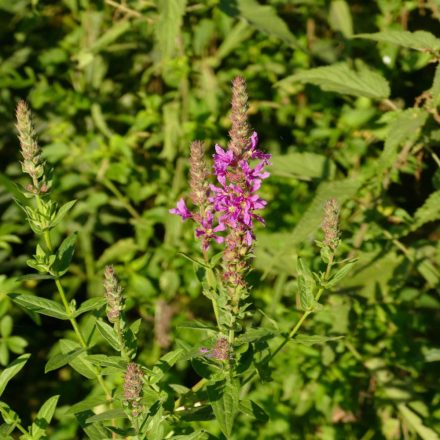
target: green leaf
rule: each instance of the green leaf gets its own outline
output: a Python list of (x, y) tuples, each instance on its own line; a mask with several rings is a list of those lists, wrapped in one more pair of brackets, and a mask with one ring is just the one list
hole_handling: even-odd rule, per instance
[(91, 45), (88, 50), (94, 53), (100, 52), (116, 40), (130, 29), (131, 25), (130, 20), (122, 20), (117, 23), (113, 22), (114, 24)]
[(87, 418), (86, 422), (89, 423), (99, 422), (109, 420), (120, 418), (127, 418), (127, 416), (124, 410), (120, 408), (115, 408)]
[(22, 191), (17, 184), (16, 184), (4, 174), (0, 172), (0, 183), (13, 197), (19, 206), (24, 210), (24, 207), (30, 204), (29, 200), (25, 197)]
[(431, 88), (431, 92), (433, 104), (434, 107), (438, 107), (440, 104), (440, 64), (437, 64), (436, 71), (435, 69), (435, 74), (432, 87)]
[(96, 323), (98, 329), (103, 338), (109, 343), (111, 347), (120, 352), (121, 348), (121, 347), (114, 329), (109, 325), (103, 321), (101, 320), (97, 320)]
[(413, 32), (407, 31), (387, 30), (389, 31), (365, 34), (359, 34), (353, 37), (395, 44), (403, 47), (425, 51), (440, 51), (440, 39), (436, 38), (432, 33), (425, 31), (417, 31)]
[(183, 358), (185, 354), (185, 350), (180, 348), (169, 352), (160, 358), (153, 368), (152, 373), (153, 376), (150, 379), (150, 383), (156, 383), (161, 380), (167, 371), (178, 361)]
[(324, 344), (330, 341), (333, 341), (338, 340), (343, 338), (345, 336), (333, 336), (329, 337), (318, 335), (301, 335), (301, 334), (296, 336), (291, 340), (294, 342), (299, 343), (306, 346), (311, 346), (317, 344)]
[(101, 405), (106, 404), (107, 400), (105, 396), (92, 396), (94, 397), (89, 397), (80, 402), (77, 403), (71, 406), (64, 414), (65, 415), (75, 414), (89, 410)]
[(51, 421), (53, 416), (60, 396), (56, 395), (51, 397), (43, 404), (38, 412), (36, 417), (32, 425), (31, 430), (32, 436), (34, 440), (40, 439), (45, 433), (46, 428), (48, 427)]
[(236, 381), (227, 381), (225, 382), (218, 382), (207, 387), (208, 395), (210, 403), (217, 421), (218, 422), (223, 433), (228, 438), (230, 438), (233, 428), (234, 420), (239, 408), (239, 383)]
[(271, 160), (272, 164), (270, 168), (271, 174), (284, 177), (292, 177), (304, 180), (310, 180), (314, 178), (319, 178), (321, 179), (330, 178), (334, 175), (336, 168), (334, 162), (326, 156), (307, 152), (302, 153), (296, 152), (285, 154), (286, 155), (274, 155)]
[(210, 324), (206, 324), (202, 322), (198, 321), (190, 321), (186, 322), (183, 322), (176, 327), (180, 328), (184, 328), (194, 330), (212, 332), (217, 333), (218, 329)]
[(251, 400), (246, 399), (241, 401), (239, 407), (240, 411), (262, 422), (267, 422), (269, 419), (269, 417), (265, 411), (261, 407)]
[(203, 431), (198, 431), (189, 434), (179, 435), (171, 437), (170, 440), (208, 440), (208, 438), (209, 438), (207, 433)]
[(28, 310), (41, 314), (63, 320), (68, 320), (69, 317), (63, 307), (58, 303), (52, 300), (31, 295), (27, 294), (9, 294), (9, 296), (14, 302)]
[(83, 302), (77, 310), (75, 311), (74, 316), (77, 317), (82, 314), (89, 311), (99, 309), (105, 305), (107, 300), (103, 297), (94, 297), (96, 298), (91, 298)]
[(162, 59), (171, 58), (175, 53), (177, 46), (177, 39), (180, 33), (180, 29), (183, 21), (187, 0), (158, 0), (159, 20), (155, 28), (155, 34), (158, 46), (158, 52)]
[(77, 201), (73, 199), (73, 201), (68, 202), (61, 206), (61, 208), (59, 209), (55, 218), (51, 223), (52, 227), (54, 227), (60, 223), (71, 208), (75, 205)]
[(409, 426), (424, 440), (439, 440), (439, 437), (437, 433), (424, 425), (422, 420), (417, 414), (410, 410), (407, 406), (403, 404), (396, 405), (400, 413)]
[[(96, 379), (97, 374), (95, 369), (92, 363), (87, 360), (86, 354), (85, 352), (78, 355), (73, 359), (69, 361), (69, 365), (76, 371), (82, 375), (89, 379)], [(74, 349), (82, 348), (78, 343), (65, 339), (61, 339), (59, 342), (60, 348), (62, 353), (65, 354), (71, 353)]]
[(290, 31), (285, 21), (280, 18), (273, 7), (268, 5), (262, 5), (255, 0), (237, 0), (239, 15), (244, 18), (254, 27), (258, 30), (271, 36), (276, 37), (293, 47), (298, 47), (298, 44), (294, 36)]
[(404, 144), (416, 142), (427, 119), (428, 113), (425, 109), (419, 108), (410, 108), (398, 113), (397, 117), (391, 124), (386, 138), (383, 152), (379, 158), (377, 167), (375, 169), (375, 173), (378, 174), (391, 167), (397, 159), (398, 151), (399, 153), (398, 147)]
[(118, 369), (122, 371), (125, 371), (127, 367), (127, 362), (123, 361), (120, 356), (112, 356), (96, 354), (97, 355), (87, 355), (87, 359), (94, 364), (98, 365), (101, 367), (109, 367)]
[(55, 260), (51, 269), (54, 270), (57, 276), (61, 276), (66, 273), (68, 269), (74, 253), (76, 240), (77, 240), (77, 233), (73, 233), (66, 238), (61, 244), (57, 251)]
[(278, 86), (296, 81), (304, 83), (309, 83), (319, 86), (324, 90), (343, 94), (380, 99), (387, 98), (390, 94), (390, 90), (388, 82), (379, 74), (364, 66), (359, 66), (357, 71), (351, 69), (345, 64), (334, 64), (334, 65), (315, 68), (292, 75), (277, 83)]
[(8, 383), (24, 366), (31, 355), (29, 354), (23, 354), (17, 358), (1, 372), (0, 377), (0, 396), (2, 395)]
[(356, 263), (358, 261), (356, 260), (345, 262), (343, 267), (342, 267), (331, 277), (329, 281), (325, 283), (325, 287), (329, 289), (333, 287), (339, 283), (344, 278), (345, 278), (352, 269)]
[(352, 36), (353, 32), (353, 23), (352, 18), (348, 4), (345, 0), (333, 0), (330, 5), (329, 18), (329, 23), (334, 30), (339, 31), (347, 38)]
[(45, 373), (55, 370), (69, 363), (82, 353), (86, 351), (84, 348), (77, 348), (65, 354), (59, 353), (55, 355), (49, 359), (45, 366)]
[(298, 258), (297, 270), (298, 274), (297, 280), (300, 300), (301, 310), (311, 310), (314, 304), (314, 292), (316, 287), (316, 283), (314, 279), (312, 274), (307, 266), (303, 262), (301, 258)]
[(256, 341), (269, 339), (278, 333), (273, 330), (265, 328), (250, 328), (243, 334), (239, 336), (235, 339), (235, 343), (239, 345)]
[(420, 208), (418, 208), (414, 215), (414, 222), (411, 229), (414, 230), (429, 222), (435, 221), (440, 219), (440, 189), (431, 194)]

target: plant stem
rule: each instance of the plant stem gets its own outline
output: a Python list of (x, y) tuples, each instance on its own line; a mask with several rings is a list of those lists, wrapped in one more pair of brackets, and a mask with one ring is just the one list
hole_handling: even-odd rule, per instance
[(138, 219), (141, 217), (139, 213), (136, 210), (130, 203), (128, 200), (118, 189), (111, 181), (105, 178), (102, 178), (101, 182), (114, 194), (119, 201), (132, 216), (133, 218)]

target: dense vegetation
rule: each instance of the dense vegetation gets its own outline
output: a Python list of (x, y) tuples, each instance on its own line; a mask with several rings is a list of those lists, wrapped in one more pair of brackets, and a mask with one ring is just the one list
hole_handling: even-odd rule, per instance
[[(0, 164), (0, 354), (1, 438), (98, 439), (110, 438), (187, 439), (440, 439), (440, 392), (438, 383), (440, 298), (439, 247), (440, 191), (440, 3), (436, 0), (211, 0), (196, 3), (185, 0), (61, 0), (0, 0)], [(220, 245), (211, 246), (209, 263), (203, 263), (193, 225), (168, 213), (182, 196), (188, 201), (190, 142), (204, 140), (209, 160), (217, 143), (226, 149), (230, 127), (231, 81), (239, 75), (247, 81), (250, 126), (258, 132), (261, 150), (272, 154), (269, 178), (261, 185), (260, 196), (268, 202), (262, 213), (266, 225), (256, 225), (254, 255), (250, 262), (248, 307), (236, 325), (230, 357), (210, 359), (199, 354), (219, 344), (216, 321), (203, 277), (219, 259)], [(51, 177), (36, 184), (50, 186), (50, 200), (66, 206), (64, 218), (44, 232), (26, 218), (41, 200), (28, 188), (29, 176), (23, 175), (15, 115), (19, 99), (25, 99), (33, 113), (39, 145)], [(325, 202), (335, 199), (340, 206), (340, 240), (335, 256), (343, 271), (327, 285), (322, 225)], [(106, 293), (115, 291), (112, 264), (124, 289), (125, 311), (122, 333), (106, 319), (103, 281), (106, 266)], [(143, 366), (146, 380), (141, 403), (121, 392), (128, 360)], [(306, 299), (309, 285), (325, 287), (318, 306)], [(64, 311), (59, 283), (68, 302), (75, 298), (75, 319)], [(146, 415), (144, 426), (136, 426), (138, 403)], [(306, 310), (307, 317), (298, 331), (290, 332)], [(273, 358), (271, 354), (290, 333), (292, 337)], [(113, 395), (112, 410), (101, 389)], [(85, 346), (77, 345), (78, 334), (86, 335)], [(52, 252), (56, 266), (43, 259)], [(22, 123), (29, 113), (21, 106)]]

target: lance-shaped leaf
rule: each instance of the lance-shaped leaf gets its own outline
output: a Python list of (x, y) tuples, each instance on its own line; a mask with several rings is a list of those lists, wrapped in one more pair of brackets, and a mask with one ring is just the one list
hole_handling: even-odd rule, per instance
[(316, 284), (312, 274), (307, 266), (303, 262), (301, 258), (298, 258), (298, 262), (297, 267), (298, 276), (297, 280), (300, 300), (301, 310), (311, 310), (314, 304), (314, 295)]
[(36, 417), (32, 425), (31, 430), (33, 440), (37, 440), (44, 436), (46, 428), (48, 427), (52, 419), (60, 396), (56, 395), (50, 398), (43, 404), (38, 412)]
[(404, 47), (424, 51), (440, 51), (440, 39), (436, 38), (432, 33), (425, 31), (417, 31), (413, 32), (407, 31), (389, 30), (383, 32), (360, 34), (357, 35), (353, 38), (359, 38), (394, 44)]
[(16, 359), (3, 370), (0, 375), (0, 396), (2, 395), (8, 383), (24, 366), (31, 355), (29, 354), (23, 354)]
[(324, 284), (325, 289), (326, 288), (331, 288), (338, 284), (344, 278), (345, 278), (352, 269), (354, 266), (357, 260), (353, 260), (345, 263), (343, 267), (342, 267), (331, 277), (329, 281)]
[(282, 86), (292, 82), (298, 82), (314, 84), (320, 87), (324, 90), (342, 94), (380, 99), (388, 98), (390, 94), (390, 90), (388, 82), (379, 74), (364, 66), (360, 65), (357, 70), (350, 69), (346, 64), (335, 64), (335, 65), (320, 67), (303, 71), (288, 77), (278, 83), (277, 86)]
[(74, 315), (76, 317), (88, 311), (95, 310), (100, 308), (106, 304), (106, 299), (102, 297), (94, 297), (96, 298), (91, 298), (83, 302), (80, 306), (76, 311)]
[(52, 267), (56, 275), (61, 276), (66, 273), (68, 269), (74, 253), (76, 240), (77, 240), (77, 234), (73, 233), (66, 238), (61, 244), (57, 251), (55, 260)]
[(27, 294), (9, 294), (9, 297), (16, 303), (26, 309), (37, 313), (53, 317), (59, 319), (63, 320), (67, 320), (70, 318), (69, 316), (61, 305), (55, 301)]
[(293, 340), (293, 342), (299, 343), (306, 346), (311, 346), (317, 344), (323, 344), (332, 341), (338, 340), (343, 338), (345, 336), (332, 336), (330, 337), (318, 335), (303, 335), (301, 334), (296, 336)]
[(85, 352), (85, 348), (77, 348), (65, 354), (63, 353), (59, 353), (51, 357), (48, 361), (45, 366), (45, 373), (55, 370), (69, 363), (82, 353)]
[(223, 382), (218, 382), (207, 387), (209, 400), (215, 416), (224, 435), (228, 438), (231, 436), (233, 428), (234, 420), (239, 408), (239, 383), (236, 381), (231, 381), (230, 380)]
[[(69, 365), (76, 371), (84, 376), (89, 379), (95, 379), (97, 374), (95, 369), (93, 365), (87, 358), (85, 353), (81, 353), (73, 359), (69, 361)], [(65, 354), (70, 353), (76, 349), (81, 348), (79, 344), (73, 341), (65, 339), (61, 339), (59, 343), (60, 345), (61, 352)]]

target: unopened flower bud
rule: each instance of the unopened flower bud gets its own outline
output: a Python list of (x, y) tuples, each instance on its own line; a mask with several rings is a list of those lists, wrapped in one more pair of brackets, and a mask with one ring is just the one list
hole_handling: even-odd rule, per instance
[(137, 417), (143, 409), (140, 403), (142, 396), (143, 381), (142, 380), (143, 376), (143, 372), (140, 366), (135, 363), (129, 363), (126, 370), (124, 377), (123, 390), (123, 394), (124, 400), (127, 405), (131, 407), (133, 416)]
[(231, 119), (232, 125), (231, 129), (229, 133), (231, 139), (228, 145), (229, 150), (233, 152), (236, 157), (240, 157), (246, 148), (249, 146), (251, 131), (248, 121), (247, 113), (248, 107), (248, 103), (247, 105), (248, 98), (246, 90), (246, 83), (243, 77), (238, 76), (233, 80), (232, 85)]
[(204, 149), (203, 142), (199, 141), (195, 141), (191, 144), (190, 167), (190, 177), (191, 199), (196, 206), (202, 206), (207, 202), (208, 180), (208, 168), (205, 161), (204, 154), (205, 153)]
[(230, 359), (230, 348), (228, 340), (226, 338), (222, 337), (217, 340), (216, 343), (213, 348), (212, 353), (212, 358), (217, 359), (215, 360), (225, 361)]
[(113, 266), (109, 265), (105, 267), (104, 278), (105, 297), (107, 301), (107, 314), (108, 320), (112, 323), (116, 322), (120, 319), (121, 313), (124, 307), (124, 299), (122, 293), (122, 287), (120, 286), (114, 270)]
[(322, 229), (324, 233), (324, 244), (333, 250), (335, 250), (339, 243), (339, 216), (340, 208), (338, 203), (335, 199), (331, 199), (326, 202), (324, 209), (324, 216), (322, 224)]

